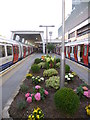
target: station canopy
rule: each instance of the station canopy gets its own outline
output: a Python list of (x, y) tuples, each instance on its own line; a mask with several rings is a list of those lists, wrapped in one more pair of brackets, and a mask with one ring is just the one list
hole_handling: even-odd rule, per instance
[(35, 46), (38, 47), (36, 43), (37, 42), (42, 42), (42, 37), (44, 33), (44, 31), (11, 31), (12, 33), (12, 39), (15, 40), (16, 40), (18, 36), (20, 42), (22, 42), (22, 39), (24, 39), (24, 43), (26, 41)]

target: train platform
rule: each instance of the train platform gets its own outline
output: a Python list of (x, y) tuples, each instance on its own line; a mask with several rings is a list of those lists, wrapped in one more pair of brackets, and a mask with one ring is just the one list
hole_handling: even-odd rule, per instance
[[(2, 92), (2, 109), (4, 108), (8, 100), (13, 97), (15, 93), (19, 87), (22, 81), (25, 79), (26, 75), (28, 72), (35, 58), (41, 57), (44, 54), (34, 53), (33, 54), (29, 56), (18, 62), (9, 68), (5, 70), (5, 71), (0, 74), (0, 89)], [(77, 62), (70, 61), (72, 60), (65, 59), (66, 65), (67, 63), (70, 67), (72, 71), (76, 72), (76, 73), (81, 79), (85, 81), (85, 82), (90, 84), (89, 77), (90, 79), (90, 69), (89, 69), (86, 67), (76, 63)], [(50, 54), (53, 56), (59, 57), (61, 56), (54, 54)]]

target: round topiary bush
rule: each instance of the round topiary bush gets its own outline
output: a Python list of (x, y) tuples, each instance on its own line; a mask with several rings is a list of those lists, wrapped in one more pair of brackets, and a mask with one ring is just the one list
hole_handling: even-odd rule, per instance
[(54, 99), (56, 107), (60, 110), (70, 115), (73, 115), (77, 110), (79, 106), (80, 102), (79, 98), (75, 92), (74, 94), (74, 91), (70, 88), (62, 88), (62, 89), (57, 91), (54, 96)]
[(34, 62), (36, 64), (38, 64), (43, 61), (39, 58), (36, 58)]
[(32, 72), (34, 73), (38, 73), (40, 69), (38, 65), (37, 64), (33, 64), (31, 67)]
[(65, 73), (69, 73), (70, 71), (70, 66), (66, 64), (65, 67)]

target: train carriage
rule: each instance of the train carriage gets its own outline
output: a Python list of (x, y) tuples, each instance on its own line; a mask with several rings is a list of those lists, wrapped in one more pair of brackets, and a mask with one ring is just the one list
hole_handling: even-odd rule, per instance
[(9, 66), (13, 64), (13, 47), (11, 43), (8, 43), (10, 42), (1, 38), (0, 39), (0, 71), (1, 71)]
[(88, 39), (83, 39), (85, 40), (76, 41), (67, 43), (66, 45), (65, 43), (66, 53), (66, 57), (70, 59), (83, 64), (87, 66), (88, 66), (89, 63), (90, 65), (90, 60), (88, 63), (89, 58), (90, 59), (89, 55), (90, 57), (90, 51), (89, 53), (90, 49), (90, 40)]

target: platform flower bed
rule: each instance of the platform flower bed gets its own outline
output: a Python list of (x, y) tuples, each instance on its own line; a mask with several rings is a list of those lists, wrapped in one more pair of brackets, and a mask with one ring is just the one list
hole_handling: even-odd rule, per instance
[[(9, 111), (10, 117), (15, 118), (24, 118), (29, 119), (31, 120), (36, 118), (37, 116), (38, 118), (36, 119), (41, 119), (39, 118), (40, 116), (42, 120), (44, 118), (48, 119), (49, 118), (54, 118), (52, 119), (59, 118), (89, 118), (89, 114), (88, 116), (85, 108), (90, 104), (90, 99), (86, 96), (83, 95), (85, 87), (81, 86), (83, 84), (84, 86), (84, 82), (76, 75), (73, 75), (76, 73), (71, 74), (72, 72), (71, 70), (70, 73), (66, 73), (65, 82), (65, 87), (70, 88), (72, 88), (75, 93), (77, 94), (77, 88), (80, 87), (81, 92), (83, 88), (82, 97), (81, 99), (80, 97), (80, 104), (79, 108), (75, 114), (74, 115), (70, 115), (65, 113), (61, 111), (56, 108), (54, 100), (54, 96), (56, 92), (56, 91), (60, 88), (56, 86), (52, 87), (54, 86), (52, 85), (58, 83), (57, 80), (53, 84), (51, 82), (49, 85), (50, 86), (46, 85), (46, 83), (49, 84), (46, 81), (57, 78), (58, 77), (53, 77), (54, 75), (51, 76), (51, 74), (53, 73), (48, 74), (50, 75), (49, 77), (46, 72), (45, 70), (51, 68), (55, 69), (55, 76), (59, 76), (60, 74), (60, 70), (59, 66), (57, 67), (53, 66), (59, 62), (60, 62), (58, 58), (57, 60), (58, 61), (54, 61), (55, 58), (49, 58), (45, 60), (45, 58), (43, 55), (42, 58), (39, 60), (38, 58), (35, 62), (40, 65), (39, 66), (38, 72), (32, 72), (31, 68), (28, 75), (26, 75), (26, 79), (24, 80), (23, 84), (20, 89), (19, 92), (12, 103), (9, 109)], [(40, 112), (38, 114), (37, 111), (38, 107), (40, 110)], [(47, 61), (46, 66), (45, 68), (45, 61)], [(87, 87), (89, 89), (90, 89), (88, 85)], [(51, 87), (50, 84), (52, 84)], [(31, 112), (34, 111), (34, 113)], [(38, 90), (41, 89), (40, 91)], [(35, 113), (36, 110), (36, 115)], [(58, 62), (56, 63), (54, 62)], [(44, 74), (46, 73), (46, 75)], [(43, 113), (41, 112), (43, 111)], [(41, 62), (43, 63), (40, 63)], [(48, 63), (50, 64), (47, 64)], [(60, 66), (60, 63), (59, 64)], [(33, 69), (34, 71), (34, 68)], [(53, 78), (50, 78), (51, 77)], [(69, 78), (71, 79), (68, 79)], [(42, 113), (42, 116), (41, 114)], [(32, 117), (34, 118), (31, 118)]]

